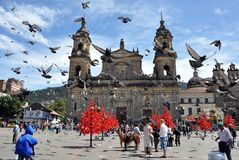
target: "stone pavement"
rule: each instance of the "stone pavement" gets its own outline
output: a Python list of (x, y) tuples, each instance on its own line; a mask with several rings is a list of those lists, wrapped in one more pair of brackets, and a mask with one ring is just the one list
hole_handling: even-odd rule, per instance
[[(162, 154), (162, 151), (158, 152), (153, 152), (153, 156), (150, 158), (145, 158), (143, 150), (143, 143), (141, 143), (140, 149), (137, 153), (133, 151), (133, 147), (130, 147), (128, 151), (123, 152), (120, 146), (118, 137), (115, 133), (112, 137), (106, 137), (104, 141), (97, 140), (93, 141), (93, 144), (96, 145), (96, 148), (89, 148), (89, 135), (83, 136), (78, 136), (80, 134), (72, 131), (66, 132), (63, 131), (58, 134), (53, 133), (49, 133), (46, 135), (42, 132), (36, 133), (34, 136), (38, 139), (39, 143), (35, 148), (36, 155), (35, 158), (37, 160), (116, 160), (125, 159), (129, 160), (150, 159), (161, 159), (159, 158)], [(181, 139), (181, 146), (176, 148), (176, 146), (168, 148), (168, 156), (167, 160), (207, 160), (208, 158), (207, 154), (213, 150), (217, 150), (217, 142), (213, 141), (210, 136), (206, 137), (204, 141), (199, 137), (194, 134), (190, 139), (183, 137)], [(15, 145), (11, 143), (12, 139), (12, 129), (6, 128), (0, 128), (0, 160), (14, 160), (16, 156), (14, 153)], [(233, 160), (239, 160), (239, 147), (237, 147), (232, 150), (232, 154)]]

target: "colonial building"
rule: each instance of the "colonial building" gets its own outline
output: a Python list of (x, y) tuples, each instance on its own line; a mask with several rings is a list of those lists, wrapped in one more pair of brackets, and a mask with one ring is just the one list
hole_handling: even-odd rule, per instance
[[(104, 105), (107, 110), (115, 113), (120, 123), (126, 120), (137, 120), (144, 116), (150, 116), (152, 112), (161, 113), (163, 110), (165, 102), (171, 100), (170, 107), (169, 107), (173, 115), (176, 115), (176, 109), (179, 89), (176, 77), (176, 66), (175, 62), (177, 57), (176, 53), (173, 49), (172, 41), (173, 37), (170, 31), (165, 26), (163, 19), (160, 22), (160, 26), (157, 30), (154, 39), (155, 47), (154, 45), (155, 55), (153, 60), (154, 66), (152, 75), (144, 75), (142, 68), (148, 66), (142, 66), (142, 61), (143, 57), (138, 50), (129, 50), (125, 48), (124, 40), (120, 39), (119, 49), (112, 51), (110, 56), (114, 62), (102, 61), (102, 72), (97, 76), (93, 77), (91, 74), (91, 58), (90, 45), (92, 45), (89, 32), (86, 27), (86, 22), (84, 18), (81, 23), (81, 27), (72, 37), (74, 43), (70, 58), (69, 78), (67, 87), (68, 95), (68, 113), (79, 119), (86, 106), (87, 100), (92, 97), (96, 103), (100, 106)], [(93, 45), (100, 53), (105, 53), (104, 47), (100, 47), (95, 44)]]
[(23, 81), (18, 80), (13, 78), (9, 78), (7, 81), (6, 86), (6, 91), (11, 93), (15, 93), (19, 91), (23, 88), (23, 83), (24, 85)]
[(181, 111), (181, 114), (182, 122), (186, 122), (185, 121), (188, 115), (192, 115), (196, 118), (198, 118), (201, 114), (205, 114), (213, 120), (217, 120), (221, 121), (223, 118), (223, 113), (221, 110), (221, 108), (216, 105), (215, 96), (214, 92), (209, 90), (208, 91), (208, 87), (205, 83), (205, 80), (198, 76), (198, 75), (197, 71), (194, 71), (194, 74), (192, 78), (188, 81), (187, 85), (187, 89), (179, 91), (179, 107)]

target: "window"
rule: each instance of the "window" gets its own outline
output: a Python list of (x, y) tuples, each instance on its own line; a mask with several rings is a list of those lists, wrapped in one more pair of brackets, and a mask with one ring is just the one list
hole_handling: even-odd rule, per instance
[(208, 98), (205, 98), (205, 103), (209, 103)]
[(180, 98), (180, 103), (184, 103), (184, 98)]
[(74, 109), (76, 112), (77, 108), (77, 103), (74, 103)]
[(197, 113), (200, 113), (201, 112), (201, 108), (197, 108)]
[(192, 103), (192, 99), (190, 98), (188, 98), (188, 103)]
[(200, 103), (200, 99), (198, 98), (196, 98), (196, 103)]
[(192, 114), (192, 108), (190, 106), (188, 109), (188, 114)]
[(182, 115), (186, 114), (184, 112), (186, 111), (182, 108), (180, 110), (180, 114)]
[(164, 76), (172, 76), (172, 72), (171, 74), (170, 69), (168, 65), (165, 65), (164, 68)]

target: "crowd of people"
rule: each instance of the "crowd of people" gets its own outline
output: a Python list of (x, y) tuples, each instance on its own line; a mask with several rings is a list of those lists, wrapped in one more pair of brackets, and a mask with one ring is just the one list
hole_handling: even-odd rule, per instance
[[(126, 135), (125, 148), (126, 151), (127, 143), (130, 139), (130, 135), (135, 134), (139, 135), (141, 139), (143, 139), (144, 148), (145, 156), (150, 158), (153, 154), (153, 151), (159, 152), (159, 144), (163, 154), (160, 158), (167, 158), (167, 148), (172, 147), (175, 143), (175, 146), (180, 146), (181, 142), (180, 140), (181, 136), (185, 136), (189, 137), (192, 133), (192, 129), (189, 125), (184, 125), (172, 128), (166, 125), (163, 119), (160, 120), (160, 126), (158, 127), (154, 125), (148, 120), (144, 121), (141, 123), (137, 123), (133, 125), (126, 124), (121, 124), (118, 129), (122, 130)], [(37, 139), (33, 138), (32, 136), (35, 131), (40, 131), (47, 132), (53, 130), (57, 134), (63, 129), (69, 130), (73, 130), (72, 125), (59, 124), (45, 123), (47, 122), (38, 123), (16, 123), (13, 129), (12, 143), (16, 144), (16, 149), (15, 153), (18, 154), (18, 159), (20, 160), (24, 159), (30, 160), (34, 155), (34, 147), (37, 143)], [(218, 143), (219, 151), (226, 154), (228, 160), (232, 160), (231, 153), (231, 149), (235, 147), (236, 137), (237, 136), (235, 128), (230, 124), (229, 125), (218, 123), (217, 125), (218, 131), (218, 135), (215, 139)], [(24, 128), (25, 133), (20, 136), (19, 135)], [(197, 136), (197, 129), (195, 133)]]
[[(129, 135), (132, 133), (141, 135), (140, 128), (141, 128), (144, 147), (145, 156), (150, 158), (153, 154), (153, 148), (155, 152), (159, 152), (159, 143), (164, 155), (161, 156), (161, 158), (167, 158), (167, 149), (168, 147), (172, 147), (175, 142), (175, 146), (180, 146), (181, 144), (180, 138), (183, 136), (190, 138), (192, 134), (192, 127), (189, 126), (191, 125), (182, 125), (177, 127), (171, 128), (165, 124), (165, 122), (162, 118), (160, 121), (160, 127), (158, 127), (154, 125), (148, 120), (144, 121), (142, 124), (143, 127), (138, 127), (138, 124), (134, 125), (136, 126), (125, 124), (120, 126), (121, 130), (123, 130), (127, 137), (127, 133), (131, 133)], [(218, 137), (214, 140), (219, 142), (218, 143), (219, 151), (226, 154), (228, 160), (232, 160), (231, 155), (231, 149), (235, 147), (236, 137), (237, 136), (235, 128), (233, 128), (231, 124), (227, 126), (224, 124), (218, 123), (215, 129), (215, 125), (213, 130), (217, 130)], [(206, 132), (204, 132), (204, 136), (201, 137), (203, 141), (206, 135)], [(195, 130), (195, 134), (198, 135), (198, 130)], [(126, 146), (127, 144), (127, 140), (125, 144)]]

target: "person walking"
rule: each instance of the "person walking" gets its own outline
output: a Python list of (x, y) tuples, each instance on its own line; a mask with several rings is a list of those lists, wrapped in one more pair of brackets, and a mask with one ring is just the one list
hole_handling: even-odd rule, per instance
[(168, 132), (168, 128), (165, 124), (165, 121), (162, 119), (160, 119), (160, 125), (161, 123), (160, 128), (160, 134), (161, 148), (163, 151), (163, 156), (159, 157), (162, 158), (167, 158), (166, 152), (167, 150), (167, 141), (166, 143), (167, 139)]
[(168, 135), (167, 140), (168, 138), (167, 145), (168, 147), (172, 147), (173, 145), (173, 133), (171, 128), (169, 126), (168, 131)]
[(18, 136), (18, 134), (20, 131), (19, 124), (18, 126), (17, 122), (13, 129), (13, 134), (12, 143), (15, 144), (16, 144)]
[(175, 127), (173, 131), (173, 135), (175, 135), (175, 142), (176, 146), (180, 146), (181, 142), (180, 143), (180, 138), (181, 134), (177, 128)]
[(226, 154), (228, 160), (232, 160), (231, 155), (231, 143), (233, 138), (229, 130), (230, 129), (226, 129), (228, 128), (224, 127), (222, 123), (219, 123), (218, 126), (219, 129), (218, 136), (215, 140), (215, 141), (219, 140), (219, 144), (218, 142), (219, 147), (219, 151), (223, 153), (227, 153)]
[(35, 131), (34, 130), (32, 126), (30, 125), (29, 125), (26, 127), (25, 134), (21, 135), (21, 137), (19, 137), (18, 142), (17, 140), (15, 154), (18, 154), (18, 160), (23, 160), (25, 157), (25, 160), (33, 160), (33, 156), (35, 155), (34, 148), (34, 147), (38, 142), (38, 140), (32, 136)]
[(231, 145), (232, 148), (234, 148), (234, 144), (236, 140), (236, 136), (237, 136), (235, 128), (232, 127), (232, 124), (229, 124), (229, 130), (233, 138)]
[(153, 134), (154, 140), (155, 152), (158, 152), (159, 136), (159, 129), (157, 128), (155, 128)]
[(152, 132), (153, 132), (152, 128), (149, 124), (148, 122), (144, 122), (143, 132), (144, 138), (144, 144), (145, 156), (149, 155), (151, 158), (152, 154)]

